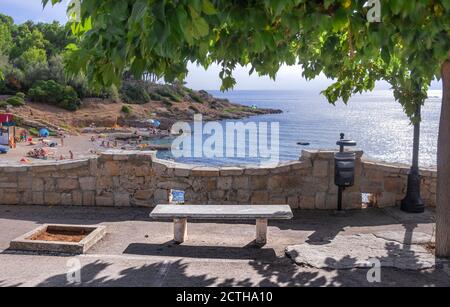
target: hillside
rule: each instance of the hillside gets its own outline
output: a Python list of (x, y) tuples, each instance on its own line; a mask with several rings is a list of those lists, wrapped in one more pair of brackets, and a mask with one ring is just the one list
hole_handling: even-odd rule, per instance
[[(145, 83), (146, 85), (144, 97), (127, 102), (122, 102), (132, 98), (128, 97), (118, 102), (109, 99), (93, 98), (85, 98), (78, 109), (73, 112), (45, 102), (34, 102), (26, 100), (25, 105), (16, 107), (8, 106), (8, 111), (23, 119), (19, 122), (34, 126), (46, 126), (52, 128), (59, 128), (73, 132), (78, 131), (93, 124), (97, 127), (111, 127), (115, 126), (140, 127), (145, 126), (148, 119), (156, 119), (160, 121), (162, 129), (170, 129), (173, 123), (180, 120), (192, 120), (194, 114), (199, 113), (203, 115), (204, 120), (238, 119), (256, 115), (272, 113), (278, 113), (282, 111), (270, 109), (256, 109), (233, 103), (225, 99), (218, 99), (204, 91), (194, 91), (180, 86)], [(0, 105), (5, 106), (8, 96), (0, 96)], [(131, 91), (136, 94), (135, 88)]]

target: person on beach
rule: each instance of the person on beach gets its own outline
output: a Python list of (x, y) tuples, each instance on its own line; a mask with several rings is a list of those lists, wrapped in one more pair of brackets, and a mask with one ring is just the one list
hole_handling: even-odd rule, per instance
[(16, 144), (15, 140), (13, 136), (12, 135), (9, 139), (9, 146), (11, 149), (15, 149), (16, 148)]

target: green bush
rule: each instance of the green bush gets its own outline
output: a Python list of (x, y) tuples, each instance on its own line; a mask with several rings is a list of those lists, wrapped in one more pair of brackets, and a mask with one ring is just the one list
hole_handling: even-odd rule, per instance
[(30, 127), (29, 132), (32, 136), (39, 136), (39, 131), (35, 128), (31, 128)]
[(2, 101), (0, 101), (0, 109), (6, 109), (6, 108), (8, 104), (6, 102)]
[(24, 99), (25, 99), (25, 95), (26, 96), (23, 92), (18, 92), (17, 91), (16, 96), (21, 98)]
[(122, 107), (121, 111), (126, 114), (130, 114), (132, 112), (132, 108), (129, 106), (126, 105), (122, 106)]
[(164, 97), (163, 97), (160, 95), (156, 93), (153, 93), (153, 92), (149, 94), (151, 99), (154, 101), (162, 101)]
[(192, 92), (190, 93), (189, 94), (189, 95), (194, 101), (199, 103), (203, 103), (205, 101), (200, 96)]
[(25, 103), (24, 98), (20, 97), (16, 95), (16, 96), (11, 97), (6, 100), (6, 103), (12, 106), (18, 107), (21, 106), (25, 105)]
[(168, 98), (173, 101), (177, 102), (181, 102), (182, 101), (182, 97), (179, 94), (172, 90), (167, 87), (159, 87), (156, 92), (160, 95), (164, 97)]
[(144, 104), (150, 101), (151, 99), (149, 94), (146, 89), (145, 85), (142, 84), (138, 82), (124, 82), (121, 89), (120, 90), (121, 97), (124, 102), (131, 104)]
[(74, 111), (80, 107), (81, 103), (76, 91), (70, 86), (65, 86), (58, 83), (52, 80), (45, 81), (41, 80), (41, 81), (36, 82), (34, 86), (29, 90), (28, 95), (33, 101), (50, 103), (58, 106), (67, 110)]
[(161, 101), (167, 106), (170, 107), (174, 104), (173, 103), (170, 99), (164, 97)]

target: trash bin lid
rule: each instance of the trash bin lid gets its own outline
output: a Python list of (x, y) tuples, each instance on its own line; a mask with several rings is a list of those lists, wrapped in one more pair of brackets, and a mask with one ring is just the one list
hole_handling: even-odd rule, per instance
[(336, 144), (339, 146), (343, 146), (348, 147), (357, 146), (357, 143), (355, 141), (349, 140), (339, 140)]
[(341, 160), (356, 159), (356, 153), (352, 152), (339, 152), (335, 154), (335, 159), (337, 160)]

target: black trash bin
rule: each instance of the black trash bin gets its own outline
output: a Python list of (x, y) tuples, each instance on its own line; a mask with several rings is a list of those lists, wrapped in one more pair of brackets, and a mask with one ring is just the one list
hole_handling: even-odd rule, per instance
[(345, 188), (353, 186), (355, 182), (355, 175), (356, 155), (355, 153), (347, 152), (340, 152), (335, 155), (335, 184), (339, 187), (343, 187)]
[(352, 152), (346, 152), (344, 147), (353, 147), (358, 144), (354, 141), (345, 139), (345, 136), (342, 132), (341, 139), (336, 143), (340, 148), (340, 152), (335, 154), (335, 185), (339, 187), (338, 194), (338, 211), (342, 211), (342, 197), (343, 191), (347, 188), (352, 187), (355, 183), (355, 174), (356, 158), (356, 154)]

